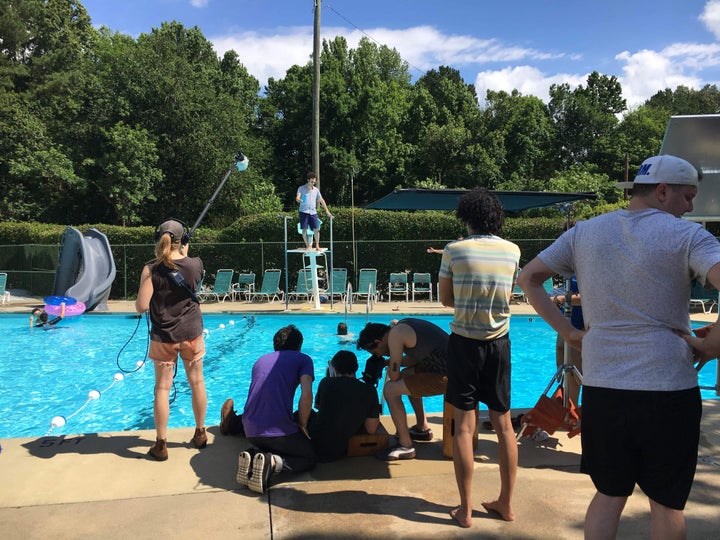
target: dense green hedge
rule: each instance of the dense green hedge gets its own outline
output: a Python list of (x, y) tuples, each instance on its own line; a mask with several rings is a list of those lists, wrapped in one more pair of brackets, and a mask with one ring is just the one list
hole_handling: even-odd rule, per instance
[[(399, 212), (340, 209), (335, 211), (333, 222), (333, 236), (335, 241), (350, 241), (352, 237), (352, 218), (354, 213), (355, 240), (418, 240), (453, 239), (466, 234), (464, 227), (454, 216), (453, 212), (420, 211), (416, 212)], [(289, 237), (296, 234), (297, 221), (296, 214), (269, 213), (244, 217), (220, 231), (201, 227), (195, 232), (193, 243), (236, 242), (283, 242), (284, 216), (288, 216)], [(0, 245), (35, 244), (59, 244), (65, 226), (52, 224), (4, 222), (0, 224)], [(510, 218), (506, 220), (503, 236), (507, 238), (547, 238), (556, 236), (564, 220), (559, 214), (557, 218)], [(111, 244), (152, 244), (154, 226), (131, 227), (97, 224), (79, 224), (74, 226), (82, 231), (94, 227), (107, 235)], [(320, 217), (325, 221), (321, 233), (324, 242), (328, 240), (329, 218)]]
[[(398, 212), (337, 209), (333, 221), (333, 267), (346, 267), (352, 285), (360, 268), (369, 267), (378, 269), (378, 287), (384, 289), (390, 272), (431, 272), (435, 281), (441, 257), (425, 252), (428, 246), (440, 248), (447, 242), (466, 234), (464, 227), (455, 217), (453, 212)], [(212, 283), (214, 271), (220, 268), (232, 268), (239, 272), (255, 271), (259, 283), (264, 268), (285, 268), (284, 228), (287, 215), (288, 245), (290, 249), (302, 247), (302, 241), (297, 231), (297, 215), (271, 213), (244, 217), (222, 230), (198, 228), (191, 244), (191, 255), (201, 257), (209, 274), (207, 283)], [(0, 223), (0, 270), (9, 272), (10, 287), (27, 289), (36, 294), (47, 294), (51, 291), (59, 244), (66, 226), (32, 223), (7, 223)], [(143, 264), (153, 257), (152, 247), (154, 226), (125, 227), (96, 224), (86, 224), (75, 227), (84, 232), (92, 226), (107, 235), (112, 247), (118, 273), (111, 293), (114, 299), (135, 295), (137, 282)], [(526, 262), (558, 236), (562, 228), (563, 216), (554, 217), (510, 218), (506, 220), (503, 236), (519, 244), (522, 252), (521, 265)], [(288, 257), (290, 290), (294, 288), (298, 269), (302, 267), (303, 257), (293, 254)], [(330, 238), (329, 218), (325, 218), (321, 231), (321, 245), (328, 247)], [(353, 216), (354, 214), (355, 252), (353, 256)], [(284, 277), (281, 288), (285, 289)]]

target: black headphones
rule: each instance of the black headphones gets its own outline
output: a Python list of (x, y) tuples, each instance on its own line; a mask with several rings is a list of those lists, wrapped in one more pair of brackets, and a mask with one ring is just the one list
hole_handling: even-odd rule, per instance
[(167, 231), (161, 232), (159, 229), (160, 225), (168, 221), (173, 221), (177, 222), (181, 224), (183, 228), (183, 232), (180, 241), (181, 245), (186, 245), (190, 242), (190, 237), (187, 226), (182, 220), (175, 218), (170, 217), (163, 220), (156, 228), (154, 235), (154, 240), (156, 243), (161, 239), (162, 234), (166, 234), (170, 235), (172, 241), (176, 241), (175, 235), (171, 231)]

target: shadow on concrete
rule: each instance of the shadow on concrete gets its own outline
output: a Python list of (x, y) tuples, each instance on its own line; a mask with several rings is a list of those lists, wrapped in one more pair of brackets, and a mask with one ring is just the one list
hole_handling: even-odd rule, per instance
[[(206, 429), (214, 436), (214, 442), (190, 459), (190, 464), (200, 483), (206, 486), (248, 493), (236, 481), (239, 453), (253, 446), (242, 436), (224, 436), (219, 433), (219, 428), (215, 426)], [(390, 478), (387, 463), (371, 457), (346, 458), (330, 463), (320, 463), (311, 471), (295, 474), (288, 471), (273, 475), (271, 485), (275, 486), (290, 482), (375, 479)], [(256, 496), (255, 492), (248, 492)]]
[[(273, 488), (268, 494), (269, 502), (272, 506), (293, 512), (314, 513), (329, 515), (361, 514), (365, 516), (370, 515), (386, 515), (416, 523), (433, 524), (453, 524), (448, 513), (455, 506), (440, 505), (421, 498), (405, 495), (374, 494), (359, 490), (343, 490), (324, 493), (313, 493), (302, 490), (294, 486)], [(492, 515), (475, 510), (472, 518), (498, 519)]]
[[(120, 457), (133, 459), (146, 458), (146, 453), (152, 443), (137, 435), (119, 435), (115, 436), (95, 434), (85, 434), (73, 436), (45, 436), (23, 444), (31, 455), (44, 459), (50, 459), (59, 454), (82, 454), (86, 455), (97, 454), (114, 454)], [(181, 443), (168, 443), (168, 449), (185, 445)], [(138, 447), (143, 447), (143, 451), (131, 450)]]

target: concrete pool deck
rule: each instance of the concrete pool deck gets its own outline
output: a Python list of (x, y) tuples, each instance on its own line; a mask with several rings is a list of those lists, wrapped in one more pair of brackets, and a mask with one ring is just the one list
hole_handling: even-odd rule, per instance
[[(480, 430), (473, 485), (474, 521), (472, 529), (459, 529), (446, 513), (459, 501), (451, 461), (442, 457), (442, 415), (431, 415), (435, 440), (416, 444), (416, 460), (386, 463), (370, 457), (347, 458), (331, 464), (320, 464), (314, 471), (282, 479), (261, 496), (235, 484), (238, 452), (249, 445), (243, 438), (220, 436), (217, 426), (208, 426), (209, 447), (199, 451), (189, 444), (192, 428), (172, 429), (168, 437), (170, 460), (159, 464), (144, 458), (154, 439), (154, 430), (1, 440), (0, 463), (0, 527), (6, 538), (102, 539), (139, 539), (169, 536), (180, 538), (271, 538), (275, 539), (362, 538), (583, 538), (584, 512), (595, 490), (587, 476), (579, 473), (580, 439), (559, 431), (543, 442), (520, 439), (518, 476), (513, 504), (517, 520), (507, 523), (491, 517), (479, 503), (497, 496), (499, 480), (494, 433)], [(689, 538), (716, 538), (720, 527), (720, 400), (705, 400), (698, 468), (686, 513)], [(647, 498), (638, 490), (628, 502), (621, 521), (618, 538), (647, 538), (649, 534), (649, 508)], [(372, 313), (407, 315), (451, 313), (436, 302), (378, 303)], [(203, 303), (204, 312), (283, 312), (284, 304)], [(40, 300), (29, 299), (1, 307), (0, 312), (27, 311)], [(111, 312), (134, 312), (132, 302), (111, 302)], [(525, 304), (513, 304), (513, 313), (531, 315), (535, 312)], [(718, 315), (692, 314), (694, 320), (714, 321)], [(309, 311), (305, 303), (292, 305), (293, 311)], [(383, 416), (383, 424), (391, 430), (392, 420)], [(365, 313), (365, 306), (355, 305), (355, 313)], [(673, 426), (667, 426), (667, 437), (673, 437)]]

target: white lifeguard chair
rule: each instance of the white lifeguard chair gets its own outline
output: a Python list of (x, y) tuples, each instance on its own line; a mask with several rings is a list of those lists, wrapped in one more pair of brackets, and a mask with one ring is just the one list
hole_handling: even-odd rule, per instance
[[(298, 248), (296, 249), (287, 249), (285, 253), (298, 253), (303, 255), (303, 268), (309, 270), (310, 282), (307, 288), (312, 297), (313, 305), (313, 309), (317, 310), (321, 310), (320, 297), (322, 290), (319, 283), (318, 269), (323, 268), (328, 269), (327, 256), (332, 251), (322, 247), (319, 251), (315, 249)], [(312, 246), (312, 238), (314, 234), (312, 229), (307, 228), (307, 234)], [(300, 223), (297, 223), (297, 229), (299, 235), (303, 233)], [(330, 242), (332, 246), (332, 218), (330, 224), (331, 233), (330, 236)], [(322, 257), (321, 262), (318, 262), (318, 257)], [(288, 265), (286, 260), (286, 276)], [(319, 220), (320, 225), (323, 223)]]

